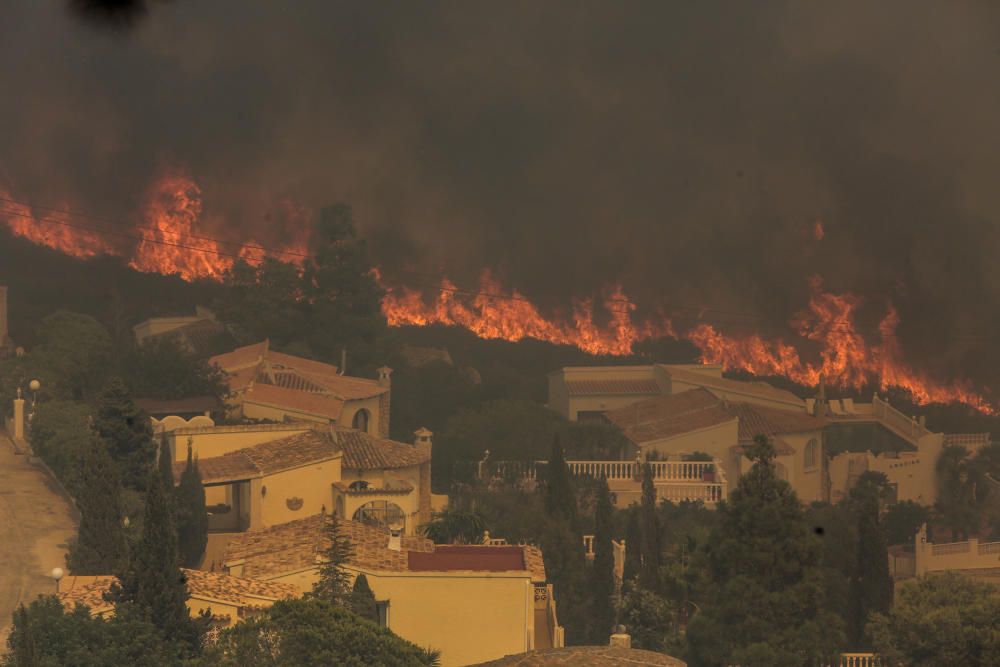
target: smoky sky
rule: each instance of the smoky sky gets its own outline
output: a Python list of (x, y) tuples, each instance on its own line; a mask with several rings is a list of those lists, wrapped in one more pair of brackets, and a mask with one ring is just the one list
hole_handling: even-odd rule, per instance
[[(151, 183), (166, 171), (183, 171), (204, 190), (205, 233), (274, 245), (287, 236), (286, 202), (309, 209), (340, 201), (353, 205), (357, 224), (386, 274), (418, 287), (443, 272), (462, 285), (474, 285), (484, 267), (551, 310), (618, 281), (641, 308), (676, 309), (680, 329), (692, 325), (699, 313), (728, 330), (758, 329), (775, 336), (808, 300), (810, 275), (820, 275), (829, 290), (850, 290), (864, 297), (861, 324), (872, 333), (889, 300), (901, 311), (900, 341), (914, 365), (942, 377), (969, 376), (984, 384), (1000, 384), (995, 338), (1000, 297), (1000, 76), (1000, 8), (979, 2), (554, 2), (268, 2), (261, 0), (154, 3), (128, 30), (104, 30), (75, 16), (65, 2), (17, 0), (5, 4), (0, 25), (0, 184), (19, 198), (133, 220)], [(818, 220), (826, 232), (819, 242), (812, 232)]]

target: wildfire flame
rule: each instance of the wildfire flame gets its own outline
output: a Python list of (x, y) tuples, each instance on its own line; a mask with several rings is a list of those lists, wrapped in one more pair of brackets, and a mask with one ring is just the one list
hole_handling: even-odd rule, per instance
[[(804, 386), (816, 386), (820, 381), (855, 390), (872, 383), (881, 388), (898, 387), (907, 390), (918, 404), (960, 402), (992, 415), (998, 411), (986, 397), (964, 382), (941, 384), (912, 369), (903, 360), (896, 334), (899, 315), (890, 303), (879, 327), (877, 343), (869, 343), (858, 330), (854, 319), (862, 300), (851, 293), (835, 294), (823, 290), (819, 278), (812, 279), (812, 293), (807, 307), (789, 321), (792, 330), (808, 346), (818, 347), (818, 360), (804, 361), (797, 346), (782, 340), (766, 340), (758, 335), (730, 336), (703, 322), (678, 334), (665, 312), (637, 321), (636, 307), (618, 284), (605, 290), (599, 301), (591, 297), (574, 300), (565, 317), (547, 317), (517, 290), (506, 290), (489, 271), (483, 272), (477, 292), (463, 292), (445, 277), (430, 297), (410, 288), (388, 286), (381, 308), (390, 326), (422, 326), (437, 324), (462, 327), (483, 338), (517, 341), (527, 338), (574, 346), (594, 355), (628, 355), (640, 341), (662, 338), (686, 338), (700, 350), (702, 361), (763, 376), (782, 376)], [(227, 244), (199, 235), (203, 221), (202, 192), (195, 182), (183, 175), (168, 175), (151, 188), (144, 211), (144, 225), (125, 234), (137, 240), (130, 254), (71, 216), (69, 207), (37, 215), (27, 206), (9, 201), (0, 203), (0, 217), (15, 235), (77, 257), (87, 258), (102, 254), (127, 255), (130, 266), (141, 271), (180, 275), (184, 280), (221, 279), (239, 256), (252, 263), (260, 262), (267, 252), (255, 244)], [(288, 217), (297, 223), (291, 232), (289, 245), (277, 253), (278, 259), (301, 261), (307, 247), (308, 215), (284, 201)], [(820, 222), (813, 231), (817, 241), (824, 236)], [(0, 188), (0, 199), (14, 199)]]
[(592, 354), (626, 355), (631, 353), (636, 342), (650, 338), (674, 335), (669, 320), (638, 327), (633, 325), (631, 315), (635, 308), (618, 285), (606, 291), (602, 306), (609, 317), (608, 325), (601, 326), (595, 323), (594, 299), (581, 299), (573, 301), (571, 317), (565, 322), (545, 318), (533, 304), (516, 290), (505, 291), (488, 270), (481, 275), (478, 292), (465, 299), (453, 283), (446, 278), (442, 280), (435, 301), (427, 303), (420, 292), (407, 288), (388, 289), (381, 307), (390, 326), (441, 324), (466, 328), (482, 338), (515, 341), (532, 338), (557, 344), (573, 345)]

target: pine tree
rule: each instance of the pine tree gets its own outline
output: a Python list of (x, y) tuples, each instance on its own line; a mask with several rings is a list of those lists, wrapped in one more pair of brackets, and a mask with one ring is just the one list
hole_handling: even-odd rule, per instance
[(642, 533), (638, 510), (634, 505), (628, 509), (625, 539), (625, 558), (623, 578), (625, 582), (631, 582), (638, 577), (642, 567)]
[(314, 585), (312, 593), (315, 597), (340, 604), (345, 604), (351, 591), (350, 574), (345, 568), (346, 564), (352, 559), (354, 553), (353, 548), (348, 536), (344, 534), (341, 521), (333, 514), (325, 516), (326, 523), (325, 527), (327, 546), (324, 552), (324, 560), (319, 569), (319, 579)]
[(805, 518), (804, 511), (789, 484), (777, 478), (773, 462), (774, 450), (766, 438), (760, 437), (746, 454), (754, 462), (750, 471), (741, 477), (729, 499), (718, 506), (719, 522), (708, 540), (706, 557), (707, 575), (710, 585), (708, 598), (689, 624), (686, 636), (692, 664), (738, 664), (747, 667), (799, 667), (806, 664), (827, 664), (844, 645), (841, 620), (825, 608), (820, 562), (822, 547)]
[(4, 662), (14, 667), (38, 667), (40, 663), (39, 656), (27, 611), (23, 604), (20, 604), (13, 616), (13, 624), (8, 640), (9, 653), (8, 658), (11, 662)]
[(594, 558), (591, 574), (591, 589), (593, 597), (593, 625), (595, 642), (602, 643), (613, 627), (615, 620), (615, 610), (614, 606), (615, 588), (614, 559), (612, 540), (613, 507), (606, 479), (602, 477), (598, 486), (595, 513)]
[(359, 616), (373, 622), (378, 623), (378, 611), (374, 594), (367, 581), (367, 577), (363, 574), (360, 574), (356, 577), (350, 599), (350, 607), (353, 612)]
[(865, 629), (872, 613), (888, 613), (892, 600), (892, 583), (888, 565), (887, 547), (884, 528), (879, 515), (879, 498), (872, 492), (857, 495), (853, 499), (854, 512), (857, 517), (857, 559), (855, 576), (851, 579), (850, 598), (851, 603), (849, 637), (852, 649), (867, 650), (869, 646), (865, 634)]
[(642, 491), (640, 512), (641, 516), (641, 551), (642, 565), (639, 575), (639, 582), (642, 587), (652, 592), (659, 592), (660, 586), (661, 542), (659, 520), (656, 509), (656, 492), (653, 482), (652, 468), (648, 462), (643, 465)]
[(204, 554), (208, 539), (208, 519), (205, 493), (196, 459), (192, 459), (192, 446), (189, 441), (186, 468), (182, 474), (179, 485), (174, 492), (174, 505), (176, 513), (176, 521), (180, 560), (184, 567), (193, 568), (197, 567)]
[(128, 556), (128, 548), (123, 522), (123, 509), (120, 484), (116, 468), (107, 452), (105, 445), (97, 436), (92, 436), (89, 448), (84, 457), (77, 497), (77, 504), (81, 517), (76, 540), (70, 544), (67, 556), (67, 567), (73, 575), (106, 575), (118, 572), (124, 567)]
[(172, 491), (175, 485), (173, 473), (173, 461), (166, 432), (161, 433), (159, 451), (157, 460), (159, 473), (163, 482), (165, 490)]
[(148, 615), (153, 624), (170, 640), (186, 642), (193, 647), (197, 646), (198, 628), (190, 618), (186, 603), (189, 596), (184, 575), (178, 565), (177, 539), (170, 510), (161, 477), (155, 470), (148, 475), (142, 535), (134, 547), (128, 567), (119, 578), (120, 584), (114, 594), (119, 605), (128, 604)]
[(568, 521), (575, 527), (577, 519), (576, 499), (570, 474), (559, 439), (558, 434), (554, 437), (551, 454), (547, 467), (545, 497), (545, 506), (549, 515), (553, 517), (560, 517)]
[(95, 430), (108, 444), (110, 454), (119, 469), (122, 482), (124, 486), (141, 490), (148, 477), (148, 470), (154, 459), (156, 452), (151, 423), (147, 415), (136, 406), (129, 390), (120, 378), (114, 377), (108, 381), (98, 399), (97, 409), (93, 424)]

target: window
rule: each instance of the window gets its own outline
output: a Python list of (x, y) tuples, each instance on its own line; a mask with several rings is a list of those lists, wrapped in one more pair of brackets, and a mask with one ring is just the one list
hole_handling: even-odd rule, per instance
[(817, 467), (819, 459), (819, 442), (814, 438), (808, 441), (804, 451), (804, 469), (811, 469)]
[(358, 508), (354, 513), (353, 520), (377, 527), (386, 528), (394, 524), (400, 524), (405, 525), (406, 516), (403, 510), (397, 505), (391, 502), (382, 500), (375, 500), (367, 503)]
[(368, 432), (368, 429), (370, 418), (369, 412), (365, 409), (360, 409), (354, 414), (352, 422), (352, 427), (360, 431)]
[(385, 600), (383, 601), (376, 601), (376, 606), (378, 618), (378, 623), (379, 627), (387, 628), (388, 626), (389, 600)]
[(358, 480), (353, 482), (349, 485), (349, 489), (353, 491), (360, 491), (367, 490), (369, 486), (369, 482), (364, 480)]

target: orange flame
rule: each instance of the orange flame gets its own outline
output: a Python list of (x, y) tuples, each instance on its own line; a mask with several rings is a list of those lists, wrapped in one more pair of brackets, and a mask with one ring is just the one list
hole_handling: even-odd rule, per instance
[[(88, 258), (104, 254), (116, 254), (115, 249), (98, 234), (88, 230), (77, 224), (67, 211), (57, 211), (47, 210), (43, 213), (36, 214), (26, 205), (10, 201), (1, 201), (0, 206), (0, 220), (4, 220), (13, 234), (26, 239), (38, 245), (46, 246), (67, 254), (81, 258)], [(14, 199), (4, 190), (0, 188), (0, 198), (7, 200)]]
[(658, 324), (637, 328), (631, 322), (631, 313), (635, 308), (618, 285), (607, 292), (602, 305), (610, 320), (603, 326), (596, 323), (593, 299), (574, 300), (570, 322), (545, 318), (535, 306), (516, 290), (506, 292), (487, 270), (481, 275), (479, 292), (466, 299), (461, 298), (461, 292), (446, 278), (441, 281), (438, 296), (428, 304), (420, 292), (406, 288), (388, 289), (381, 308), (390, 326), (441, 324), (466, 328), (482, 338), (516, 341), (531, 338), (558, 344), (573, 345), (592, 354), (626, 355), (631, 353), (635, 343), (648, 338), (674, 335), (668, 319)]
[[(908, 390), (918, 404), (961, 402), (987, 414), (998, 412), (989, 400), (966, 382), (938, 383), (905, 364), (895, 333), (900, 318), (891, 304), (879, 327), (879, 343), (870, 345), (858, 331), (853, 320), (862, 300), (855, 295), (824, 293), (820, 279), (814, 277), (809, 305), (789, 321), (794, 332), (810, 345), (818, 347), (818, 361), (804, 361), (797, 347), (780, 340), (769, 341), (758, 335), (730, 336), (717, 331), (711, 324), (702, 323), (682, 334), (701, 351), (702, 361), (763, 376), (782, 376), (804, 386), (816, 386), (820, 381), (856, 389), (873, 382), (881, 388), (898, 387)], [(517, 290), (507, 290), (486, 270), (476, 294), (464, 294), (445, 278), (441, 281), (437, 296), (427, 299), (418, 291), (402, 287), (388, 289), (381, 308), (391, 326), (439, 324), (464, 327), (481, 337), (514, 341), (530, 338), (577, 347), (591, 354), (628, 355), (637, 343), (650, 339), (678, 336), (665, 312), (638, 322), (634, 318), (636, 308), (619, 285), (606, 290), (599, 309), (592, 298), (573, 300), (570, 314), (563, 318), (546, 317)], [(127, 235), (141, 237), (130, 258), (130, 265), (141, 271), (180, 275), (185, 281), (206, 278), (220, 280), (238, 256), (257, 264), (268, 252), (252, 243), (227, 245), (199, 235), (203, 211), (201, 189), (189, 178), (173, 174), (158, 181), (151, 189), (145, 209), (145, 225)], [(80, 258), (122, 253), (98, 232), (88, 228), (66, 210), (36, 214), (27, 205), (0, 201), (0, 217), (15, 235)], [(308, 243), (308, 213), (284, 201), (286, 217), (292, 224), (287, 245), (274, 255), (283, 260), (301, 264)], [(823, 237), (822, 224), (817, 222), (813, 232), (817, 241)], [(0, 188), (0, 199), (13, 199)]]

